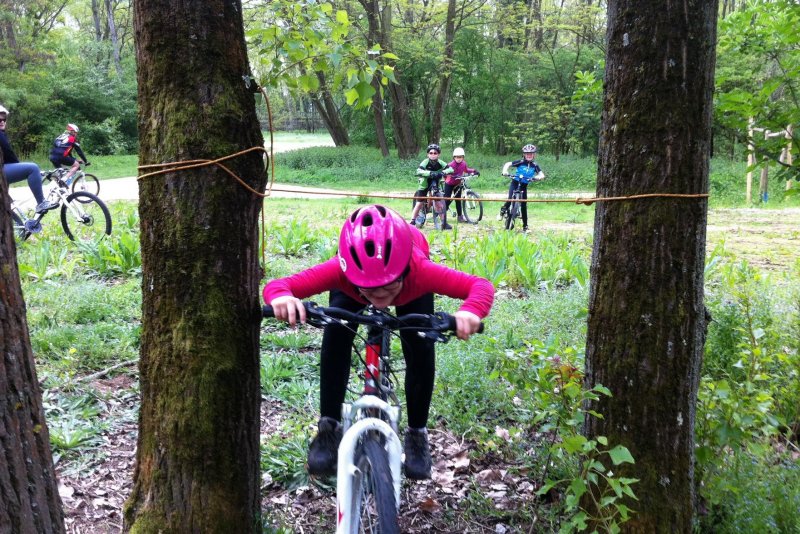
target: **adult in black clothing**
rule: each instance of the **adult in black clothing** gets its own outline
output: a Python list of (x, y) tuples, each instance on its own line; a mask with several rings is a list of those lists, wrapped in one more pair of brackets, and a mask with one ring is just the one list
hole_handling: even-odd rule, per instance
[(8, 139), (5, 131), (8, 118), (10, 112), (0, 104), (0, 150), (2, 150), (3, 160), (3, 174), (9, 184), (18, 182), (27, 179), (28, 185), (37, 203), (36, 212), (39, 213), (55, 208), (58, 204), (51, 203), (45, 200), (42, 185), (42, 179), (40, 169), (36, 163), (30, 162), (20, 162), (13, 150)]

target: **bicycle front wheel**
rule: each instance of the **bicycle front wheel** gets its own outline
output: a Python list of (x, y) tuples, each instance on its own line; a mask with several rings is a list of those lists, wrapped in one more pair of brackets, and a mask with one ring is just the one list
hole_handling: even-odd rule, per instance
[[(436, 200), (432, 202), (432, 206), (434, 226), (436, 230), (442, 230), (445, 217), (445, 201), (441, 200)], [(438, 193), (436, 196), (440, 196)]]
[(512, 230), (515, 224), (515, 220), (519, 215), (520, 207), (520, 203), (517, 201), (512, 201), (506, 214), (505, 228), (508, 230)]
[(64, 232), (71, 240), (81, 242), (97, 242), (111, 233), (112, 225), (110, 213), (106, 205), (96, 196), (87, 192), (78, 192), (70, 194), (61, 209), (61, 221)]
[(96, 196), (99, 195), (100, 185), (99, 180), (95, 175), (85, 173), (80, 176), (75, 178), (70, 189), (73, 193), (82, 192), (87, 192)]
[(478, 194), (477, 194), (472, 191), (467, 191), (464, 199), (462, 202), (462, 214), (468, 222), (475, 224), (481, 220), (483, 216), (483, 204)]
[(397, 518), (397, 509), (391, 472), (386, 451), (376, 436), (367, 436), (356, 451), (355, 462), (357, 469), (353, 479), (351, 502), (354, 507), (353, 516), (359, 533), (384, 534), (393, 534), (400, 533)]

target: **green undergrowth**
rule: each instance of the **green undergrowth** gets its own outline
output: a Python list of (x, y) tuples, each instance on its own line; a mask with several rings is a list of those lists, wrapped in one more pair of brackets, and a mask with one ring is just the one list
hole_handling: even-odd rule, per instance
[[(613, 474), (615, 462), (630, 461), (616, 444), (582, 438), (580, 428), (586, 396), (612, 394), (601, 389), (587, 391), (582, 381), (591, 235), (586, 231), (538, 228), (530, 234), (502, 231), (498, 222), (488, 217), (477, 226), (459, 225), (457, 232), (427, 232), (434, 260), (493, 279), (498, 293), (484, 333), (466, 342), (455, 340), (437, 346), (437, 377), (429, 425), (449, 432), (469, 444), (474, 466), (492, 458), (545, 493), (512, 509), (497, 509), (475, 482), (463, 498), (465, 518), (495, 517), (513, 528), (530, 526), (533, 516), (546, 524), (545, 530), (578, 529), (588, 516), (620, 524), (630, 512), (612, 497), (598, 510), (577, 509), (580, 494), (598, 477)], [(710, 251), (706, 264), (706, 305), (711, 316), (701, 377), (696, 421), (698, 494), (702, 504), (696, 523), (698, 532), (797, 531), (800, 491), (798, 481), (798, 437), (800, 418), (800, 261), (785, 274), (762, 272), (719, 244)], [(141, 277), (136, 210), (127, 203), (112, 204), (116, 234), (97, 249), (77, 248), (55, 230), (35, 237), (19, 247), (19, 261), (33, 345), (56, 459), (75, 473), (94, 462), (103, 431), (120, 421), (107, 420), (107, 405), (131, 403), (123, 416), (128, 422), (135, 418), (135, 367), (114, 368), (102, 375), (107, 380), (128, 376), (122, 390), (99, 390), (81, 378), (137, 358), (140, 338)], [(266, 320), (262, 327), (260, 376), (263, 396), (269, 404), (274, 430), (261, 437), (261, 466), (270, 489), (299, 488), (310, 483), (304, 469), (306, 446), (314, 432), (318, 411), (320, 331), (307, 326), (297, 330)], [(265, 280), (290, 274), (332, 256), (341, 219), (354, 207), (351, 200), (308, 201), (299, 212), (297, 201), (268, 200), (264, 271)], [(538, 221), (559, 220), (568, 209), (537, 210)], [(437, 307), (450, 313), (458, 309), (456, 300), (438, 297)], [(634, 480), (614, 480), (624, 494), (637, 491)], [(404, 201), (389, 202), (403, 212), (411, 210)], [(326, 294), (315, 299), (326, 305)]]

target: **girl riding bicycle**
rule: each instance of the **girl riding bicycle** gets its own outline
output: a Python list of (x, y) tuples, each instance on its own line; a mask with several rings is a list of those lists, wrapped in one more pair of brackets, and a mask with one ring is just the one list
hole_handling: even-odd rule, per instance
[[(441, 147), (434, 143), (427, 146), (427, 158), (421, 162), (416, 172), (419, 183), (419, 187), (414, 196), (417, 197), (422, 197), (426, 196), (433, 185), (439, 181), (442, 177), (453, 173), (453, 169), (440, 161), (439, 156), (441, 152)], [(424, 200), (420, 200), (415, 203), (412, 213), (411, 220), (412, 225), (416, 224), (416, 218), (422, 208)], [(446, 213), (442, 215), (442, 230), (448, 230), (453, 228), (446, 222)]]
[(71, 123), (66, 126), (65, 131), (54, 140), (49, 157), (52, 164), (58, 169), (63, 165), (69, 167), (67, 174), (62, 178), (68, 185), (71, 184), (73, 175), (80, 169), (80, 162), (73, 155), (75, 152), (88, 167), (89, 163), (78, 142), (79, 129), (77, 125)]
[[(330, 260), (291, 276), (269, 282), (263, 290), (264, 301), (272, 306), (275, 317), (292, 325), (305, 321), (305, 309), (300, 300), (330, 290), (329, 306), (358, 311), (370, 304), (378, 308), (395, 306), (397, 315), (416, 313), (430, 314), (434, 312), (434, 293), (465, 300), (455, 315), (458, 338), (465, 340), (478, 331), (481, 319), (488, 315), (494, 298), (494, 288), (488, 280), (451, 269), (430, 261), (428, 244), (423, 234), (392, 210), (379, 204), (357, 209), (345, 222), (339, 236), (339, 252)], [(335, 473), (338, 445), (342, 436), (340, 407), (344, 401), (350, 372), (351, 347), (356, 332), (338, 324), (325, 326), (322, 342), (320, 366), (320, 417), (317, 434), (309, 447), (308, 470), (312, 475)], [(431, 477), (431, 460), (426, 427), (434, 384), (435, 354), (433, 342), (415, 335), (401, 332), (402, 347), (406, 365), (405, 386), (408, 420), (404, 443), (406, 477), (413, 479), (425, 479)]]
[[(453, 192), (462, 182), (462, 176), (465, 174), (471, 174), (477, 176), (481, 174), (478, 171), (467, 166), (465, 159), (465, 152), (463, 148), (458, 147), (453, 150), (453, 160), (447, 165), (453, 169), (453, 173), (445, 176), (444, 197), (451, 197)], [(467, 222), (462, 212), (462, 202), (456, 202), (456, 206), (458, 218), (458, 222)], [(449, 208), (452, 200), (446, 200), (446, 212)]]
[[(527, 186), (530, 181), (533, 181), (535, 176), (542, 171), (538, 164), (534, 160), (538, 151), (536, 146), (532, 144), (526, 144), (522, 149), (523, 155), (522, 159), (507, 163), (504, 167), (503, 174), (508, 175), (508, 171), (511, 167), (516, 168), (509, 187), (508, 200), (502, 207), (497, 219), (501, 220), (505, 217), (510, 205), (510, 201), (517, 186), (521, 192), (520, 199), (527, 199)], [(523, 231), (528, 231), (527, 202), (521, 202), (521, 213), (523, 224)]]

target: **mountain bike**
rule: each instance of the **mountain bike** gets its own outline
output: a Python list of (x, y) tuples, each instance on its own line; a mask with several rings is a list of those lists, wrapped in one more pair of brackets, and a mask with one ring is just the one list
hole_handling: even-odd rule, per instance
[[(70, 181), (66, 184), (73, 193), (80, 192), (87, 192), (97, 196), (100, 190), (100, 184), (99, 180), (95, 175), (84, 172), (83, 167), (91, 165), (86, 163), (73, 175)], [(41, 171), (42, 178), (46, 178), (51, 175), (57, 178), (63, 180), (69, 169), (65, 168), (59, 168), (46, 171)]]
[[(483, 218), (483, 203), (480, 199), (480, 196), (471, 189), (469, 185), (469, 180), (477, 175), (471, 174), (466, 174), (461, 176), (462, 182), (454, 188), (452, 195), (461, 206), (461, 212), (466, 221), (476, 225)], [(457, 214), (451, 214), (454, 216)]]
[[(456, 328), (454, 316), (439, 312), (434, 314), (411, 314), (395, 317), (387, 311), (368, 306), (358, 314), (339, 308), (321, 307), (312, 302), (304, 302), (308, 324), (321, 328), (335, 322), (357, 331), (358, 325), (365, 325), (369, 328), (365, 338), (357, 336), (353, 346), (363, 367), (364, 386), (359, 399), (342, 405), (343, 436), (338, 451), (337, 478), (337, 534), (376, 533), (387, 534), (399, 532), (397, 517), (400, 501), (402, 447), (398, 435), (400, 405), (395, 389), (397, 369), (393, 367), (390, 355), (391, 342), (400, 330), (417, 332), (422, 336), (437, 342), (447, 342)], [(263, 306), (262, 311), (264, 317), (274, 317), (271, 306)], [(363, 351), (358, 347), (363, 342)]]
[[(61, 208), (61, 222), (63, 230), (69, 239), (75, 241), (89, 241), (96, 242), (111, 233), (112, 221), (108, 207), (94, 194), (84, 191), (70, 192), (66, 183), (56, 173), (44, 174), (44, 178), (54, 183), (45, 199), (57, 205), (50, 211)], [(40, 233), (43, 229), (41, 221), (48, 211), (36, 213), (31, 217), (18, 205), (12, 199), (11, 206), (14, 235), (20, 241), (25, 241), (33, 234)]]
[[(521, 176), (515, 177), (514, 181), (515, 187), (512, 193), (509, 206), (505, 214), (504, 226), (508, 231), (514, 228), (516, 219), (521, 217), (521, 211), (523, 200), (523, 192), (521, 186), (528, 183), (542, 181), (545, 177), (544, 172), (540, 172), (530, 179), (526, 179)], [(503, 176), (508, 176), (508, 174), (503, 174)]]
[(435, 230), (441, 230), (443, 223), (443, 216), (446, 211), (445, 202), (442, 198), (441, 182), (438, 180), (431, 184), (427, 194), (427, 200), (423, 201), (414, 200), (414, 205), (418, 202), (424, 202), (422, 207), (415, 221), (418, 227), (422, 227), (429, 216), (432, 216)]

